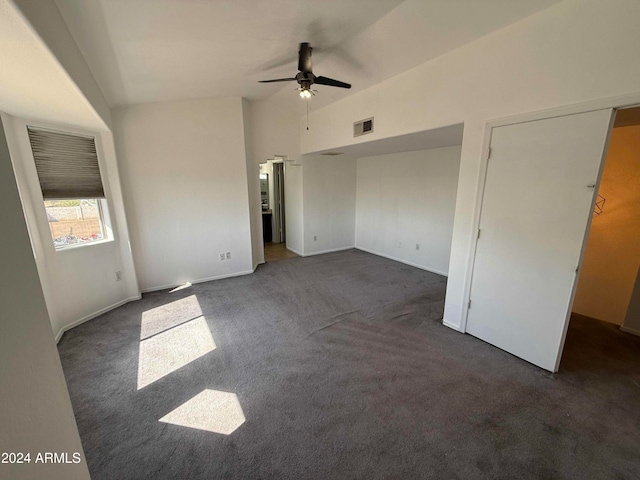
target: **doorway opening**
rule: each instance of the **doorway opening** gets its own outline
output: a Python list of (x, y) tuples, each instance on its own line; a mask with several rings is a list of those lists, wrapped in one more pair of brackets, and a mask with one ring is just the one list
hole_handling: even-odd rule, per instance
[[(538, 119), (498, 124), (491, 129), (471, 280), (466, 332), (551, 372), (572, 365), (586, 372), (600, 372), (603, 366), (623, 358), (633, 358), (633, 365), (640, 365), (640, 339), (622, 332), (640, 333), (640, 285), (636, 282), (640, 260), (640, 132), (632, 125), (640, 125), (640, 111), (618, 110), (614, 129), (612, 107)], [(623, 332), (615, 324), (609, 330), (596, 326), (584, 328), (589, 346), (576, 348), (574, 331), (579, 330), (579, 319), (603, 314), (605, 310), (623, 327)], [(626, 337), (626, 350), (617, 350), (613, 344), (605, 345), (599, 341), (608, 330), (616, 338)], [(588, 271), (603, 271), (597, 278), (589, 278)], [(628, 367), (622, 366), (625, 373), (622, 383), (629, 381)], [(586, 350), (597, 355), (597, 359), (585, 357)], [(589, 231), (600, 236), (587, 240)], [(621, 287), (619, 276), (626, 278), (625, 286)], [(582, 362), (568, 361), (570, 357), (581, 358)], [(566, 341), (570, 351), (562, 351)], [(611, 160), (616, 153), (623, 158)]]
[(639, 357), (635, 355), (635, 361), (629, 362), (630, 355), (640, 347), (640, 337), (632, 337), (628, 334), (640, 335), (640, 107), (617, 110), (609, 142), (591, 224), (587, 237), (585, 251), (577, 280), (576, 293), (572, 307), (566, 349), (560, 366), (564, 369), (578, 369), (580, 359), (572, 345), (579, 342), (582, 354), (607, 356), (607, 371), (626, 369), (637, 363)]
[(557, 371), (577, 269), (580, 258), (612, 115), (611, 108), (531, 121), (523, 121), (492, 127), (490, 134), (490, 151), (486, 158), (484, 187), (480, 209), (467, 314), (466, 332), (546, 370)]
[(266, 262), (295, 257), (298, 256), (286, 248), (286, 222), (285, 199), (285, 163), (283, 159), (277, 158), (260, 165), (260, 182), (263, 232), (264, 257)]

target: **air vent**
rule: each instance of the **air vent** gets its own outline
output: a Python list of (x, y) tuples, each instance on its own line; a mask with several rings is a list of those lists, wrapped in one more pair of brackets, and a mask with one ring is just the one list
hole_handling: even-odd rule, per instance
[(354, 137), (357, 137), (366, 134), (372, 133), (374, 129), (374, 118), (372, 117), (367, 119), (360, 121), (354, 123)]
[(328, 156), (338, 156), (343, 154), (343, 152), (331, 152), (331, 151), (329, 152), (321, 153), (321, 155)]

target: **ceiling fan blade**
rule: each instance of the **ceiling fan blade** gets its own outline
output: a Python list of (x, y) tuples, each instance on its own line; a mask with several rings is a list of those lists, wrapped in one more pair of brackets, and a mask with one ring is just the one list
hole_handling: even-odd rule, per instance
[(309, 44), (305, 42), (300, 44), (299, 56), (298, 69), (300, 72), (307, 73), (312, 73), (312, 60), (311, 62), (312, 48)]
[(341, 81), (321, 76), (319, 76), (315, 78), (314, 83), (317, 84), (326, 85), (336, 87), (347, 88), (347, 89), (351, 88), (351, 84), (346, 83)]
[(294, 77), (290, 78), (285, 78), (266, 80), (260, 80), (259, 83), (268, 83), (279, 82), (292, 81), (296, 81), (296, 78), (292, 78)]

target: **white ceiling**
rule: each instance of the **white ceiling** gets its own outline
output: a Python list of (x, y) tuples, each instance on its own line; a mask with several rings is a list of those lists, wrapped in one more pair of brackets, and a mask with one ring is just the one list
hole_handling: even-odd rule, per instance
[(407, 70), (561, 1), (559, 0), (269, 0), (54, 0), (110, 106), (147, 102), (226, 96), (241, 96), (252, 100), (263, 99), (276, 94), (283, 107), (302, 113), (305, 105), (295, 96), (296, 83), (259, 84), (257, 80), (294, 76), (297, 72), (297, 51), (299, 42), (309, 41), (313, 48), (314, 73), (352, 83), (351, 91), (318, 85), (318, 95), (312, 100), (314, 108), (318, 108)]

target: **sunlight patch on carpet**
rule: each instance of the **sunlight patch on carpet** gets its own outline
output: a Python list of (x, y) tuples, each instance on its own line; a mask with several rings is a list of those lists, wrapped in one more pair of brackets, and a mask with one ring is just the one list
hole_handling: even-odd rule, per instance
[(154, 382), (175, 371), (216, 348), (214, 340), (204, 317), (199, 317), (140, 342), (137, 386), (138, 390)]
[(229, 435), (245, 422), (245, 417), (237, 396), (232, 393), (207, 389), (186, 402), (159, 420), (161, 422), (222, 434)]
[(189, 282), (185, 282), (187, 283), (180, 285), (169, 291), (169, 293), (173, 293), (190, 287), (193, 285)]
[(142, 313), (140, 339), (144, 339), (173, 327), (177, 325), (200, 316), (202, 316), (202, 311), (196, 295), (192, 295), (146, 311)]

